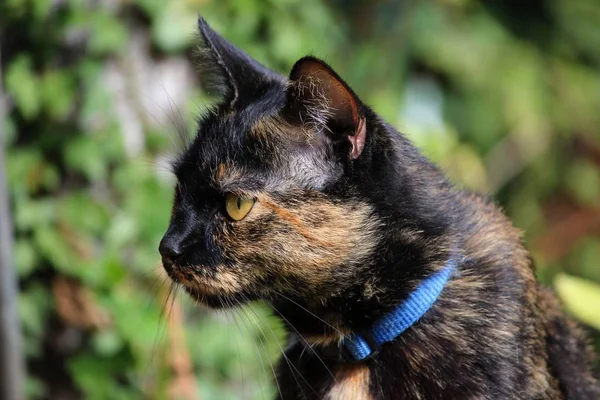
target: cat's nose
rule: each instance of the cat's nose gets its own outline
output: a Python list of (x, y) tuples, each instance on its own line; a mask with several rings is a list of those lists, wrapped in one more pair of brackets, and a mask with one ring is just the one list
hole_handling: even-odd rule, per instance
[(176, 237), (168, 235), (165, 235), (162, 239), (159, 245), (159, 251), (162, 257), (172, 262), (179, 258), (183, 253), (183, 242)]

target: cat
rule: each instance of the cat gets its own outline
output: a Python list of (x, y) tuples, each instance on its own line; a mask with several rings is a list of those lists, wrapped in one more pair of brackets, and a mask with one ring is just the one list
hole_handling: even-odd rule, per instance
[(253, 300), (264, 300), (289, 330), (289, 344), (276, 372), (280, 399), (600, 399), (600, 387), (593, 373), (594, 356), (581, 329), (564, 315), (553, 293), (536, 282), (531, 259), (518, 232), (490, 199), (457, 188), (402, 135), (367, 107), (331, 67), (313, 56), (299, 59), (287, 77), (265, 68), (215, 32), (199, 18), (201, 72), (213, 79), (209, 90), (220, 97), (217, 107), (201, 119), (196, 136), (172, 166), (177, 179), (171, 222), (158, 248), (167, 274), (199, 302), (214, 308), (233, 307)]

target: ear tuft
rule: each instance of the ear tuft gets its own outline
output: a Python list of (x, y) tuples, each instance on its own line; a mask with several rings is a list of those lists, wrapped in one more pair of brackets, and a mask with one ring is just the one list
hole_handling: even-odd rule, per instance
[(366, 133), (366, 124), (360, 101), (354, 93), (335, 71), (324, 62), (314, 57), (305, 57), (296, 62), (290, 73), (291, 86), (288, 98), (292, 108), (311, 123), (327, 127), (330, 132), (346, 135), (352, 146), (350, 154), (351, 159), (358, 158), (364, 148)]
[(262, 65), (215, 32), (202, 17), (198, 17), (198, 24), (200, 44), (198, 54), (200, 71), (203, 87), (223, 98), (223, 103), (231, 109), (235, 109), (245, 104), (256, 100), (274, 86), (283, 87), (284, 78), (275, 73)]
[(234, 81), (230, 71), (222, 57), (219, 48), (223, 48), (222, 38), (215, 32), (210, 27), (203, 17), (198, 17), (199, 41), (199, 45), (197, 55), (199, 71), (203, 88), (211, 95), (222, 97), (225, 103), (232, 105), (238, 97), (235, 86), (231, 84)]

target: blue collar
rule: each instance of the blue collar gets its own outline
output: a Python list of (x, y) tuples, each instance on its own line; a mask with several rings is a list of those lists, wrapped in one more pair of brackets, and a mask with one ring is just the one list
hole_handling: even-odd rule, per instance
[(413, 292), (411, 292), (406, 300), (374, 323), (371, 329), (364, 334), (353, 334), (343, 340), (342, 345), (354, 361), (364, 360), (375, 355), (382, 344), (392, 341), (419, 320), (432, 306), (438, 298), (452, 273), (457, 267), (459, 261), (458, 257), (452, 257), (440, 271), (422, 281)]

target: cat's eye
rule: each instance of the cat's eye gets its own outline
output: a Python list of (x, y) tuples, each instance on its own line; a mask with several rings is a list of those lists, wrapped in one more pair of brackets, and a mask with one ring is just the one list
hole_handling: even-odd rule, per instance
[(251, 210), (253, 208), (255, 201), (254, 199), (241, 197), (236, 195), (232, 193), (227, 193), (225, 196), (225, 207), (226, 211), (230, 218), (236, 221), (242, 220)]

